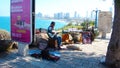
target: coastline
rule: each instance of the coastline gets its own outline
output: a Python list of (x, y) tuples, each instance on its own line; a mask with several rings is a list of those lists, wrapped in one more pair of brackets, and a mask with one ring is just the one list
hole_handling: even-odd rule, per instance
[[(55, 21), (56, 23), (55, 29), (58, 29), (64, 27), (66, 24), (66, 22), (61, 20), (53, 19), (44, 19), (36, 18), (35, 21), (35, 29), (42, 28), (48, 29), (47, 28), (51, 22), (51, 21)], [(8, 31), (9, 33), (11, 30), (10, 26), (11, 27), (10, 21), (10, 17), (8, 16), (0, 16), (0, 20), (2, 21), (0, 27), (0, 29), (4, 29)]]

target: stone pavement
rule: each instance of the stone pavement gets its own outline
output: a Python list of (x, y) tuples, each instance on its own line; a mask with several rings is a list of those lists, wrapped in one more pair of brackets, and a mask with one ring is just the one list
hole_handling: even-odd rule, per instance
[(110, 36), (109, 38), (108, 36), (108, 39), (95, 39), (95, 41), (91, 44), (71, 44), (74, 45), (79, 46), (82, 50), (83, 51), (67, 50), (60, 50), (61, 54), (61, 56), (60, 60), (59, 60), (56, 62), (49, 61), (41, 59), (42, 58), (38, 59), (28, 56), (26, 56), (24, 57), (17, 54), (17, 50), (13, 50), (10, 52), (8, 52), (0, 53), (0, 68), (108, 68), (106, 67), (101, 64), (100, 63), (100, 59), (106, 55), (107, 48), (109, 41)]
[[(40, 59), (37, 59), (29, 56), (23, 57), (17, 54), (17, 50), (13, 50), (13, 51), (8, 53), (4, 53), (0, 54), (0, 68), (107, 68), (105, 67), (99, 63), (100, 59), (104, 56), (105, 56), (106, 52), (106, 49), (105, 49), (107, 45), (103, 45), (101, 44), (103, 43), (99, 43), (102, 45), (93, 45), (94, 44), (90, 45), (89, 44), (85, 45), (79, 45), (82, 49), (82, 51), (78, 51), (66, 50), (61, 50), (60, 53), (61, 51), (61, 56), (60, 60), (59, 60), (56, 62), (49, 61)], [(100, 42), (100, 40), (97, 40), (97, 42)], [(76, 45), (78, 45), (77, 43)]]

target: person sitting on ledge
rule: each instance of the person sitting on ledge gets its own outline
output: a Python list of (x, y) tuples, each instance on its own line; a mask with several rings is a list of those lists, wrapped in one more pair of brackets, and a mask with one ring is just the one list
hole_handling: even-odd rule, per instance
[(58, 34), (60, 33), (54, 30), (55, 22), (53, 20), (48, 28), (47, 33), (49, 37), (50, 38), (56, 40), (57, 40), (57, 48), (60, 49), (61, 49), (60, 45), (61, 46), (62, 39)]

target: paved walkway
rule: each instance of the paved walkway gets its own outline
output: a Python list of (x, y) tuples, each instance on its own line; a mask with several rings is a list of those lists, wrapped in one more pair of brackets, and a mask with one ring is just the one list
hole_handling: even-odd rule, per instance
[(108, 39), (95, 39), (95, 41), (91, 44), (72, 44), (78, 46), (83, 49), (82, 50), (82, 51), (66, 50), (61, 50), (60, 53), (61, 51), (61, 56), (60, 60), (59, 60), (56, 62), (49, 61), (40, 59), (36, 59), (32, 57), (29, 56), (23, 57), (17, 54), (17, 50), (13, 50), (13, 51), (6, 53), (8, 52), (4, 53), (0, 53), (0, 68), (108, 68), (99, 63), (101, 58), (105, 56), (107, 49), (107, 48), (109, 41), (109, 36)]

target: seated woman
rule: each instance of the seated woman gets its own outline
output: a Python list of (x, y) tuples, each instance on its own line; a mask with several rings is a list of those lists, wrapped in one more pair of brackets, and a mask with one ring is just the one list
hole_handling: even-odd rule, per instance
[(52, 21), (49, 27), (48, 28), (47, 33), (49, 37), (50, 38), (56, 40), (57, 40), (57, 46), (58, 44), (57, 48), (62, 49), (60, 48), (62, 40), (62, 38), (57, 34), (59, 33), (54, 30), (55, 22)]

